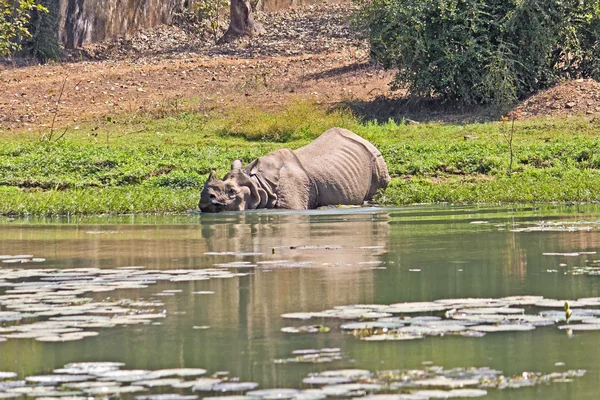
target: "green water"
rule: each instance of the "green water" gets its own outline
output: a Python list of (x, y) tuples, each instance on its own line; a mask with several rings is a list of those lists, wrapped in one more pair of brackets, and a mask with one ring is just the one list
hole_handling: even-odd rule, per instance
[[(164, 289), (181, 289), (173, 296), (161, 297), (168, 315), (160, 326), (127, 326), (101, 330), (99, 336), (71, 343), (42, 343), (31, 340), (9, 340), (0, 344), (0, 371), (16, 371), (20, 376), (47, 373), (71, 361), (124, 361), (127, 368), (153, 369), (183, 367), (204, 367), (210, 372), (225, 371), (244, 380), (259, 382), (260, 388), (281, 387), (302, 388), (301, 380), (310, 372), (341, 368), (388, 369), (423, 368), (426, 361), (448, 368), (456, 367), (487, 366), (515, 375), (525, 371), (553, 372), (568, 369), (586, 369), (588, 374), (572, 383), (500, 391), (490, 390), (487, 399), (593, 399), (600, 390), (600, 332), (575, 332), (571, 338), (555, 326), (539, 327), (533, 331), (489, 334), (481, 338), (433, 337), (405, 342), (363, 342), (332, 328), (332, 333), (290, 335), (280, 332), (281, 327), (300, 324), (280, 317), (282, 313), (323, 310), (339, 305), (365, 303), (384, 304), (464, 297), (501, 297), (513, 295), (541, 295), (548, 298), (569, 299), (600, 296), (600, 276), (573, 276), (567, 272), (600, 255), (549, 256), (542, 253), (600, 252), (600, 227), (597, 206), (544, 207), (538, 208), (415, 207), (398, 209), (346, 209), (303, 212), (259, 212), (213, 215), (91, 217), (68, 220), (20, 220), (0, 219), (0, 254), (32, 254), (47, 261), (26, 268), (55, 268), (144, 266), (151, 269), (210, 269), (216, 262), (285, 260), (313, 263), (303, 268), (271, 268), (267, 264), (242, 277), (193, 282), (160, 282), (145, 289), (95, 294), (95, 298), (149, 299)], [(341, 347), (344, 360), (318, 365), (274, 364), (275, 359), (289, 357), (294, 349)], [(574, 231), (517, 232), (512, 230), (536, 225), (541, 221), (563, 222), (566, 227), (590, 229)], [(206, 252), (260, 252), (264, 255), (242, 257), (204, 254)], [(288, 246), (330, 246), (326, 248), (295, 249)], [(211, 294), (197, 295), (193, 291), (215, 291)], [(211, 326), (202, 331), (193, 326)]]

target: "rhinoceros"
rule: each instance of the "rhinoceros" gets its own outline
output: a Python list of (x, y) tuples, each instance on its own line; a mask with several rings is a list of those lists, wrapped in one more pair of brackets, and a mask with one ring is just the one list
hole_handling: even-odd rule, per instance
[(232, 161), (231, 169), (222, 180), (217, 178), (215, 171), (211, 172), (202, 190), (199, 205), (200, 211), (205, 212), (238, 211), (265, 208), (298, 209), (312, 209), (323, 206), (334, 205), (360, 205), (372, 198), (378, 190), (386, 188), (391, 179), (385, 162), (381, 154), (373, 144), (348, 130), (340, 128), (333, 128), (326, 131), (310, 144), (295, 150), (285, 149), (276, 150), (253, 161), (244, 168), (241, 160)]

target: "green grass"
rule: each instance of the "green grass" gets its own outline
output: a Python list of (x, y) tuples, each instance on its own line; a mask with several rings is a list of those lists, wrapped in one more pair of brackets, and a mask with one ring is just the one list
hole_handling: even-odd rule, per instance
[(272, 150), (284, 147), (297, 148), (309, 142), (330, 127), (339, 126), (352, 130), (371, 141), (382, 151), (393, 179), (391, 185), (379, 200), (381, 204), (394, 205), (443, 202), (458, 203), (587, 202), (600, 200), (600, 141), (596, 135), (600, 132), (600, 123), (581, 119), (549, 119), (517, 121), (515, 125), (513, 170), (508, 173), (510, 155), (505, 137), (510, 130), (510, 124), (501, 122), (465, 124), (432, 123), (413, 125), (390, 122), (382, 124), (360, 121), (350, 113), (338, 110), (329, 111), (315, 103), (294, 104), (280, 113), (270, 113), (250, 108), (223, 113), (204, 114), (185, 112), (159, 118), (131, 115), (70, 129), (61, 140), (40, 141), (46, 131), (0, 133), (0, 215), (52, 215), (143, 212), (152, 213), (178, 212), (195, 208), (207, 173), (213, 168), (223, 176), (234, 158), (240, 158), (246, 163)]

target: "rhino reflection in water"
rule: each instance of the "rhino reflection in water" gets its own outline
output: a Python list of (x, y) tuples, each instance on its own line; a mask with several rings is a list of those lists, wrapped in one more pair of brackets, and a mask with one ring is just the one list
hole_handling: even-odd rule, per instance
[(361, 205), (365, 201), (371, 200), (377, 191), (386, 188), (390, 181), (386, 164), (381, 154), (374, 145), (357, 135), (347, 130), (339, 128), (332, 128), (308, 145), (293, 151), (289, 149), (277, 150), (255, 160), (244, 168), (240, 159), (232, 162), (231, 171), (220, 181), (213, 170), (204, 186), (199, 203), (200, 210), (204, 212), (238, 211), (262, 208), (307, 209), (330, 205)]
[[(207, 255), (207, 265), (238, 262), (243, 261), (235, 271), (249, 274), (237, 283), (229, 280), (217, 280), (212, 290), (218, 291), (220, 296), (211, 298), (211, 306), (205, 310), (202, 321), (208, 325), (213, 325), (220, 321), (227, 321), (234, 326), (248, 326), (247, 334), (250, 338), (258, 332), (273, 336), (272, 326), (273, 318), (292, 310), (322, 310), (327, 305), (354, 304), (371, 304), (375, 301), (377, 288), (375, 267), (388, 267), (392, 234), (391, 215), (379, 210), (372, 213), (356, 209), (342, 209), (323, 214), (271, 213), (231, 213), (228, 218), (210, 217), (201, 224), (201, 239), (198, 248), (216, 255)], [(263, 254), (252, 256), (231, 256), (224, 252)]]

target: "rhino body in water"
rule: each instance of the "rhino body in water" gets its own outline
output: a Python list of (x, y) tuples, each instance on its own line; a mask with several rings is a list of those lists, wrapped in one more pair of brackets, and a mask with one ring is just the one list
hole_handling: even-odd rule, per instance
[(386, 164), (381, 154), (373, 144), (348, 130), (333, 127), (309, 144), (296, 150), (284, 149), (274, 151), (253, 161), (244, 168), (240, 159), (233, 162), (230, 170), (221, 181), (212, 170), (202, 190), (199, 207), (202, 212), (238, 211), (262, 208), (309, 209), (330, 205), (361, 205), (365, 201), (371, 200), (377, 191), (386, 188), (390, 180)]

